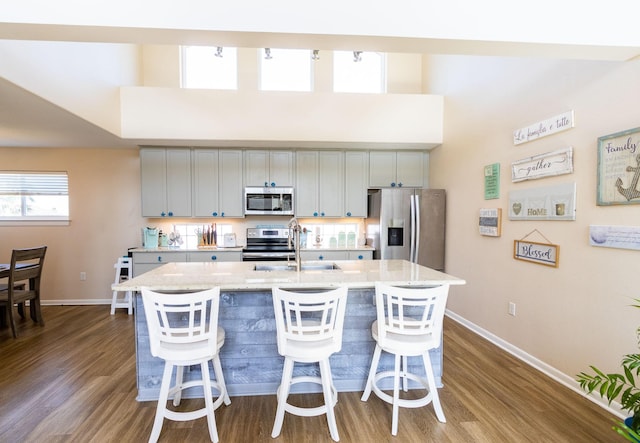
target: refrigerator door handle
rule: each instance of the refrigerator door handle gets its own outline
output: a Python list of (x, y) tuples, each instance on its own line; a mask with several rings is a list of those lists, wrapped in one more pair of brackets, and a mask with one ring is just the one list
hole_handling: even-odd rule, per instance
[(410, 237), (410, 261), (415, 264), (417, 259), (416, 246), (417, 242), (416, 233), (416, 202), (415, 195), (410, 195), (410, 222), (411, 228)]
[(414, 203), (415, 214), (414, 218), (415, 222), (415, 240), (414, 263), (418, 263), (420, 243), (421, 233), (421, 224), (420, 215), (421, 211), (420, 204), (420, 195), (414, 195), (415, 205)]

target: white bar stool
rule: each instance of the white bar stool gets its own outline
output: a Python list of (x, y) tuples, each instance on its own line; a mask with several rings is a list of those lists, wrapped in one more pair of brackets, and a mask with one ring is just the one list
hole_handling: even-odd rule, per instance
[[(206, 416), (211, 441), (218, 443), (218, 436), (214, 412), (222, 403), (230, 405), (230, 399), (227, 392), (219, 356), (219, 352), (225, 341), (225, 331), (218, 326), (218, 320), (220, 289), (216, 287), (211, 289), (194, 293), (180, 294), (162, 294), (143, 287), (141, 292), (148, 329), (151, 354), (165, 360), (165, 365), (154, 423), (149, 442), (156, 442), (160, 435), (164, 418), (176, 421), (190, 421)], [(180, 412), (167, 408), (168, 397), (173, 396), (173, 407), (179, 406), (183, 390), (195, 386), (203, 386), (205, 407), (194, 411)], [(184, 369), (193, 365), (199, 365), (201, 369), (202, 379), (184, 381)], [(208, 361), (212, 361), (215, 380), (211, 380)], [(176, 367), (175, 384), (171, 386), (173, 367)], [(214, 402), (212, 389), (218, 391), (218, 397)]]
[[(329, 358), (332, 354), (340, 351), (342, 346), (342, 336), (347, 297), (347, 287), (319, 293), (300, 293), (287, 291), (273, 287), (273, 299), (276, 322), (278, 350), (279, 354), (285, 357), (282, 380), (277, 392), (278, 405), (271, 438), (279, 437), (282, 428), (285, 412), (307, 417), (326, 414), (331, 436), (334, 441), (340, 441), (333, 408), (337, 402), (337, 392), (332, 380)], [(324, 405), (310, 408), (299, 407), (286, 403), (292, 385), (302, 382), (321, 384), (324, 397)], [(295, 362), (319, 363), (320, 376), (292, 376)]]
[[(119, 257), (114, 266), (116, 270), (115, 275), (114, 284), (117, 284), (132, 278), (132, 258), (128, 257)], [(122, 300), (118, 300), (119, 291), (113, 291), (111, 306), (111, 315), (115, 315), (115, 308), (128, 308), (128, 314), (131, 315), (133, 310), (133, 296), (132, 291), (126, 291)], [(126, 275), (123, 274), (122, 270), (126, 270)]]
[[(432, 403), (439, 422), (446, 422), (440, 402), (430, 357), (429, 350), (439, 348), (442, 338), (443, 319), (449, 290), (449, 284), (427, 288), (405, 288), (395, 287), (376, 282), (376, 295), (377, 319), (372, 325), (372, 335), (376, 343), (369, 374), (361, 400), (366, 401), (372, 391), (382, 400), (392, 405), (392, 435), (397, 435), (399, 407), (416, 408)], [(403, 392), (408, 390), (408, 379), (419, 383), (419, 387), (428, 390), (423, 397), (416, 399), (400, 399), (399, 385), (401, 376), (403, 380)], [(395, 370), (376, 373), (382, 350), (395, 355)], [(407, 358), (411, 356), (421, 356), (427, 379), (408, 372)], [(380, 380), (393, 376), (393, 397), (382, 391), (378, 384)]]

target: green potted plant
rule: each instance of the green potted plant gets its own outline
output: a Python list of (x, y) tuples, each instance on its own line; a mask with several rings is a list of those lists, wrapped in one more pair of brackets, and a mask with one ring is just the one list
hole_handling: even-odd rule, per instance
[[(640, 442), (640, 379), (640, 354), (627, 354), (623, 356), (621, 364), (623, 371), (619, 373), (605, 373), (594, 366), (590, 366), (592, 373), (581, 372), (577, 377), (580, 387), (588, 393), (596, 392), (602, 397), (607, 399), (610, 404), (618, 398), (623, 410), (631, 414), (624, 422), (616, 421), (612, 429), (629, 441), (636, 443)], [(640, 346), (640, 327), (637, 328), (636, 333)], [(640, 304), (633, 304), (635, 308), (640, 308)], [(636, 299), (636, 303), (640, 303), (640, 299)]]

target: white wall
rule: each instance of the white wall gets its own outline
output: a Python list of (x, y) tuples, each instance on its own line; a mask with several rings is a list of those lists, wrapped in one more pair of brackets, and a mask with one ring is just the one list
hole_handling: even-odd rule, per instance
[[(640, 89), (640, 62), (591, 62), (462, 56), (433, 56), (424, 62), (429, 92), (445, 95), (444, 144), (431, 152), (431, 186), (448, 190), (446, 271), (466, 279), (467, 286), (453, 288), (448, 306), (453, 312), (572, 377), (592, 363), (610, 370), (617, 370), (622, 353), (637, 352), (635, 331), (640, 323), (640, 311), (629, 306), (640, 293), (637, 282), (640, 251), (589, 247), (588, 230), (590, 224), (640, 226), (640, 205), (596, 207), (597, 137), (640, 126), (637, 93)], [(577, 221), (508, 221), (508, 191), (546, 186), (566, 182), (577, 183)], [(511, 183), (510, 162), (568, 146), (574, 149), (574, 174), (517, 183)], [(560, 248), (560, 266), (554, 268), (513, 260), (513, 242), (536, 229)], [(573, 109), (576, 123), (573, 129), (518, 146), (513, 145), (512, 131)], [(478, 235), (478, 209), (501, 207), (503, 211), (502, 237), (497, 238)], [(500, 196), (499, 200), (484, 200), (483, 167), (493, 163), (501, 164)], [(517, 303), (517, 317), (507, 315), (508, 302)], [(533, 241), (546, 241), (534, 236)]]

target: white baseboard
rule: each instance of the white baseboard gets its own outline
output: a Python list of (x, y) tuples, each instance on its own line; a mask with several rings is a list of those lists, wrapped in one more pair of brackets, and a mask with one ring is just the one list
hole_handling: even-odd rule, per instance
[(40, 304), (44, 306), (67, 305), (111, 305), (111, 299), (65, 299), (63, 300), (42, 300)]
[(445, 315), (480, 336), (553, 379), (577, 393), (595, 403), (615, 416), (625, 418), (629, 415), (621, 410), (619, 403), (615, 402), (610, 406), (606, 400), (598, 396), (586, 394), (580, 387), (576, 380), (564, 373), (538, 359), (473, 323), (447, 309)]

